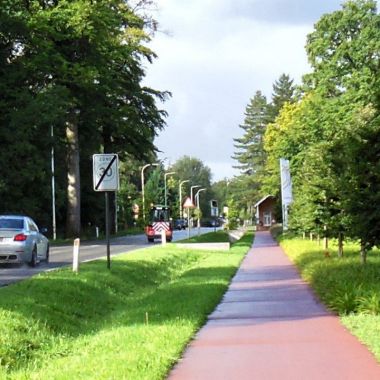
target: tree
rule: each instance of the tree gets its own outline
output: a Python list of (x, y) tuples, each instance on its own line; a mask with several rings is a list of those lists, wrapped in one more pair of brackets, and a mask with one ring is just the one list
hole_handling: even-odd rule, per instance
[[(80, 229), (81, 191), (91, 186), (90, 156), (99, 151), (118, 153), (123, 160), (129, 154), (139, 159), (146, 159), (155, 153), (154, 138), (164, 124), (165, 112), (157, 108), (155, 100), (164, 100), (169, 95), (141, 85), (144, 74), (143, 61), (153, 62), (155, 54), (144, 45), (150, 38), (145, 28), (152, 21), (139, 16), (128, 2), (120, 0), (94, 2), (89, 0), (33, 1), (12, 3), (4, 0), (0, 15), (2, 28), (12, 24), (11, 32), (0, 33), (4, 48), (4, 71), (15, 73), (9, 86), (5, 75), (0, 78), (1, 86), (6, 88), (2, 104), (7, 111), (1, 124), (7, 128), (16, 127), (26, 143), (32, 149), (36, 140), (33, 135), (49, 136), (52, 124), (55, 129), (57, 151), (65, 153), (65, 158), (56, 161), (61, 165), (59, 172), (65, 172), (66, 178), (60, 178), (60, 186), (67, 186), (66, 210), (67, 235), (77, 235)], [(49, 157), (52, 140), (48, 137), (35, 145), (33, 158)], [(49, 161), (40, 172), (46, 183)], [(6, 184), (7, 190), (18, 188), (12, 180)], [(25, 153), (31, 155), (31, 151), (20, 147)], [(9, 147), (2, 154), (10, 155)], [(29, 126), (28, 134), (21, 132)], [(149, 3), (143, 0), (140, 4)], [(86, 207), (91, 206), (85, 201)]]
[(294, 81), (293, 79), (290, 79), (290, 75), (282, 74), (279, 78), (273, 85), (273, 91), (271, 99), (271, 103), (269, 105), (269, 112), (272, 123), (280, 112), (282, 108), (286, 103), (290, 103), (294, 101), (295, 90)]
[[(379, 56), (376, 52), (380, 51), (380, 16), (378, 15), (375, 1), (356, 0), (344, 2), (342, 9), (322, 17), (308, 38), (307, 50), (309, 58), (314, 70), (306, 79), (309, 86), (314, 88), (329, 103), (334, 105), (334, 110), (329, 110), (330, 122), (325, 126), (331, 131), (328, 137), (335, 147), (333, 163), (343, 210), (349, 223), (349, 233), (362, 241), (363, 261), (365, 261), (365, 250), (379, 243), (377, 236), (380, 223), (380, 215), (375, 212), (369, 215), (368, 204), (375, 209), (374, 205), (378, 204), (376, 181), (378, 160), (378, 149), (376, 137), (378, 132), (380, 105), (379, 98)], [(369, 144), (369, 139), (374, 141)], [(338, 131), (336, 125), (340, 126)]]
[(233, 139), (235, 143), (234, 145), (237, 150), (232, 158), (240, 163), (234, 167), (241, 169), (246, 174), (252, 175), (254, 174), (259, 175), (262, 171), (265, 160), (265, 156), (263, 146), (263, 138), (266, 127), (269, 121), (268, 108), (268, 104), (265, 96), (258, 90), (246, 108), (244, 123), (239, 126), (244, 132), (242, 137)]
[[(193, 189), (193, 198), (199, 189), (205, 188), (206, 192), (200, 197), (200, 202), (202, 214), (205, 216), (210, 214), (208, 203), (212, 198), (211, 185), (211, 172), (210, 168), (204, 165), (202, 161), (196, 158), (188, 156), (183, 156), (177, 160), (174, 164), (169, 167), (167, 171), (172, 171), (176, 173), (173, 179), (172, 195), (179, 201), (179, 195), (177, 190), (179, 185), (179, 182), (185, 180), (189, 180), (189, 182), (182, 184), (182, 195), (183, 199), (181, 201), (183, 202), (185, 195), (190, 196), (190, 187), (198, 185), (201, 186)], [(179, 203), (175, 203), (173, 210), (179, 210)]]
[(268, 194), (276, 196), (279, 192), (279, 178), (278, 161), (274, 162), (268, 162), (268, 157), (264, 145), (264, 136), (269, 125), (274, 122), (281, 110), (285, 105), (294, 101), (294, 95), (295, 89), (293, 82), (288, 75), (282, 74), (279, 79), (273, 85), (273, 91), (271, 103), (268, 103), (265, 97), (258, 90), (246, 109), (244, 124), (240, 126), (244, 131), (244, 135), (240, 138), (235, 139), (235, 146), (238, 150), (233, 157), (240, 165), (236, 167), (241, 169), (243, 173), (242, 177), (239, 182), (239, 200), (235, 200), (235, 205), (240, 205), (242, 208), (240, 212), (252, 214), (252, 207), (255, 202), (262, 197)]

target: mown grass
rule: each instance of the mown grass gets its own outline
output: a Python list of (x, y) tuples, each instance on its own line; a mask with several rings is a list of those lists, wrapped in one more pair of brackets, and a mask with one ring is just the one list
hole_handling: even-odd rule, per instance
[[(111, 235), (111, 238), (122, 237), (128, 235), (132, 235), (143, 234), (144, 232), (143, 228), (137, 227), (131, 227), (127, 229), (120, 230), (116, 233)], [(82, 233), (80, 238), (82, 242), (84, 241), (88, 241), (105, 240), (106, 236), (104, 231), (100, 231), (98, 239), (96, 236), (94, 231), (88, 232), (90, 231), (86, 231)], [(54, 246), (56, 245), (69, 244), (73, 244), (73, 238), (67, 238), (59, 237), (54, 241), (50, 236), (50, 245)]]
[(67, 269), (42, 274), (0, 290), (0, 379), (162, 379), (180, 356), (187, 343), (219, 302), (240, 262), (252, 243), (253, 234), (247, 234), (227, 252), (186, 250), (172, 245), (141, 250), (113, 259), (111, 271), (107, 271), (105, 261), (96, 261), (82, 265), (78, 275)]
[(380, 362), (380, 255), (378, 249), (368, 253), (367, 264), (361, 264), (358, 244), (354, 243), (346, 244), (343, 258), (338, 258), (336, 242), (332, 242), (329, 249), (330, 257), (326, 257), (321, 247), (315, 242), (294, 238), (281, 237), (280, 241), (282, 246), (299, 269), (302, 275), (312, 286), (323, 303), (331, 310), (339, 315), (344, 325), (364, 343), (365, 343)]
[(229, 242), (229, 238), (228, 233), (222, 230), (218, 230), (214, 232), (211, 232), (197, 236), (197, 235), (193, 236), (189, 239), (185, 239), (180, 241), (180, 242), (185, 243), (203, 243), (208, 242), (212, 243), (219, 242)]

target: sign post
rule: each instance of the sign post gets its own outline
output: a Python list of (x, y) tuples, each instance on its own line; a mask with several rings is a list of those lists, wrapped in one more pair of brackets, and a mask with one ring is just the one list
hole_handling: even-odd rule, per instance
[(289, 206), (292, 202), (293, 199), (292, 194), (292, 183), (290, 171), (290, 165), (289, 160), (281, 158), (280, 161), (280, 166), (281, 188), (282, 209), (283, 225), (283, 231), (288, 231), (288, 212)]
[(215, 218), (214, 219), (214, 232), (216, 232), (217, 217), (219, 216), (219, 211), (218, 204), (217, 200), (212, 200), (210, 201), (211, 213), (211, 217)]
[(107, 252), (107, 267), (109, 270), (111, 265), (110, 256), (110, 250), (109, 205), (109, 192), (119, 190), (119, 179), (118, 156), (117, 154), (93, 154), (93, 179), (94, 191), (105, 192), (105, 224), (106, 230)]
[(194, 208), (194, 205), (191, 198), (189, 197), (187, 197), (182, 207), (187, 209), (188, 225), (188, 239), (190, 239), (190, 208)]

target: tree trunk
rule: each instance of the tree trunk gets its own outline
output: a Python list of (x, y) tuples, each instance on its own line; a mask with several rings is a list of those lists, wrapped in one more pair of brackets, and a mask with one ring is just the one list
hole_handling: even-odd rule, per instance
[(78, 123), (75, 109), (72, 109), (66, 124), (67, 154), (67, 168), (68, 166), (67, 175), (68, 182), (67, 193), (67, 208), (66, 231), (66, 235), (72, 237), (76, 237), (80, 236), (81, 220), (81, 215), (80, 211), (81, 205), (80, 182), (80, 161), (79, 144)]
[(328, 226), (324, 225), (324, 232), (323, 245), (323, 249), (326, 250), (328, 249), (328, 240), (327, 231), (327, 227)]
[(341, 232), (339, 232), (338, 237), (338, 257), (342, 258), (343, 256), (343, 233)]
[(361, 259), (362, 264), (366, 264), (367, 255), (367, 251), (365, 247), (365, 245), (362, 240), (361, 243), (360, 251)]

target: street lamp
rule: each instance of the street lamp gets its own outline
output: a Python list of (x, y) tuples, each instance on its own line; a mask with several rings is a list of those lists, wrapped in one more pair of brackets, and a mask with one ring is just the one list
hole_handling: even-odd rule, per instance
[(200, 192), (205, 191), (206, 191), (206, 188), (203, 188), (198, 190), (195, 196), (197, 208), (198, 220), (197, 219), (198, 234), (199, 236), (200, 230), (200, 205), (199, 196)]
[(199, 199), (199, 193), (203, 191), (206, 191), (206, 188), (201, 188), (203, 189), (199, 189), (196, 194), (195, 197), (195, 202), (197, 203), (195, 203), (197, 208), (200, 208)]
[(177, 173), (175, 172), (169, 172), (164, 174), (164, 204), (166, 208), (167, 206), (167, 189), (166, 180), (167, 176), (172, 175)]
[(192, 203), (194, 203), (193, 198), (193, 189), (201, 187), (201, 185), (193, 185), (195, 186), (191, 186), (190, 192), (190, 196)]
[(141, 170), (141, 177), (142, 195), (142, 201), (143, 215), (143, 219), (145, 223), (145, 202), (144, 185), (144, 171), (147, 167), (154, 166), (159, 166), (159, 164), (157, 163), (151, 163), (143, 166)]
[(183, 216), (182, 199), (182, 184), (187, 183), (185, 182), (190, 182), (190, 180), (184, 180), (179, 183), (179, 213), (181, 220)]

